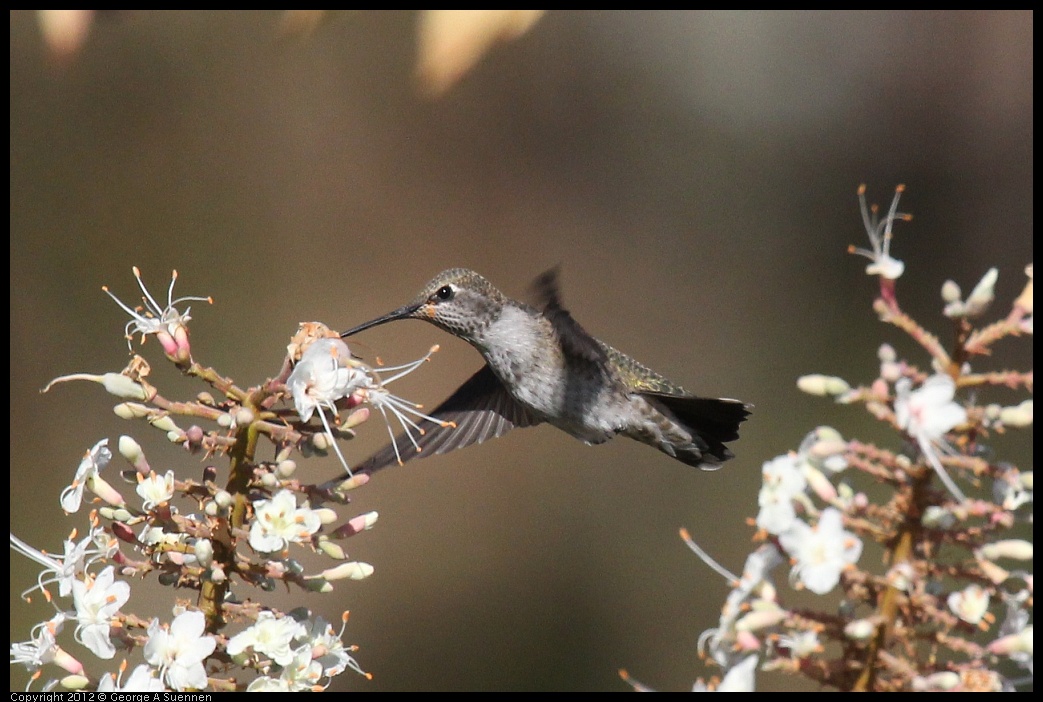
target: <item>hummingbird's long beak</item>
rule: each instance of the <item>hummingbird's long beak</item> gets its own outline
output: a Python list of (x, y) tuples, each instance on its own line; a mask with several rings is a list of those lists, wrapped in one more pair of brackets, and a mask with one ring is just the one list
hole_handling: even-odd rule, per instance
[(340, 333), (340, 338), (345, 338), (367, 329), (392, 321), (413, 317), (420, 306), (419, 304), (411, 304), (399, 308), (389, 313)]

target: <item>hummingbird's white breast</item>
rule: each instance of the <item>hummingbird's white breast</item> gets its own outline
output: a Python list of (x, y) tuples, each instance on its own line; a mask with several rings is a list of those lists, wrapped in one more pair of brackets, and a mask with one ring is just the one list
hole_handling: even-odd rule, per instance
[(586, 442), (599, 443), (612, 437), (626, 426), (631, 398), (620, 390), (601, 369), (570, 367), (551, 325), (546, 318), (530, 308), (508, 304), (504, 306), (500, 315), (482, 331), (476, 345), (494, 372), (516, 401), (534, 412), (549, 423)]

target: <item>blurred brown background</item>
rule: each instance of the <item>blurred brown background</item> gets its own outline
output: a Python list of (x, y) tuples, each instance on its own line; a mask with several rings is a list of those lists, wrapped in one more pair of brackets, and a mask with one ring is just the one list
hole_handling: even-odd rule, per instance
[[(561, 263), (565, 301), (586, 329), (696, 392), (742, 398), (757, 405), (732, 461), (718, 473), (701, 473), (629, 440), (590, 448), (549, 427), (519, 431), (490, 444), (388, 470), (359, 492), (348, 514), (379, 510), (378, 527), (346, 544), (353, 557), (376, 565), (373, 578), (339, 586), (334, 597), (294, 597), (335, 620), (343, 608), (353, 610), (345, 640), (361, 645), (357, 658), (375, 680), (342, 675), (339, 689), (624, 689), (617, 668), (663, 690), (685, 689), (708, 670), (696, 659), (696, 638), (716, 622), (727, 585), (689, 553), (676, 534), (682, 525), (733, 571), (743, 567), (762, 462), (793, 447), (815, 425), (829, 422), (849, 435), (892, 440), (857, 411), (798, 393), (793, 381), (806, 372), (836, 373), (856, 382), (874, 378), (878, 343), (892, 340), (918, 364), (925, 359), (868, 310), (876, 285), (846, 245), (866, 246), (854, 195), (859, 182), (885, 207), (897, 182), (909, 186), (901, 207), (916, 219), (898, 227), (893, 253), (907, 263), (898, 296), (909, 311), (947, 338), (938, 289), (951, 276), (968, 291), (991, 265), (1000, 267), (997, 313), (1006, 313), (1032, 255), (1032, 14), (1027, 12), (895, 13), (549, 13), (517, 40), (496, 46), (440, 98), (424, 97), (415, 79), (418, 16), (407, 12), (333, 14), (307, 35), (280, 36), (279, 13), (131, 12), (96, 16), (80, 49), (62, 58), (44, 45), (36, 14), (11, 13), (11, 526), (21, 537), (51, 550), (84, 517), (61, 519), (57, 499), (84, 451), (104, 436), (135, 435), (157, 469), (193, 465), (152, 430), (117, 419), (98, 385), (68, 385), (41, 397), (38, 390), (56, 374), (118, 370), (125, 364), (124, 316), (99, 288), (106, 283), (127, 302), (138, 299), (130, 268), (137, 264), (158, 296), (177, 267), (180, 294), (214, 295), (215, 306), (193, 305), (196, 358), (250, 385), (275, 373), (297, 322), (316, 319), (344, 329), (404, 303), (434, 274), (450, 266), (474, 267), (508, 294), (521, 295), (535, 274)], [(396, 388), (433, 407), (481, 364), (477, 353), (432, 327), (411, 321), (379, 328), (359, 338), (361, 354), (400, 363), (442, 343), (434, 362)], [(12, 558), (12, 640), (22, 640), (48, 610), (17, 599), (36, 571), (22, 558)], [(166, 394), (196, 392), (161, 361), (154, 339), (145, 348)], [(345, 451), (358, 461), (387, 438), (376, 420)], [(1029, 365), (1030, 341), (1004, 344), (994, 366)], [(317, 481), (339, 471), (334, 458), (302, 462)], [(996, 442), (1014, 458), (1032, 455), (1025, 436)], [(764, 689), (793, 683), (765, 675)], [(11, 685), (20, 690), (26, 678), (19, 666)]]

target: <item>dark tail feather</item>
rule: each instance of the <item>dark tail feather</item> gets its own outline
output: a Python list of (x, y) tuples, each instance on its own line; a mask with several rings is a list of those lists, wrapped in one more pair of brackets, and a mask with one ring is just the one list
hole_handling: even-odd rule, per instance
[(716, 465), (735, 456), (724, 444), (739, 438), (739, 425), (749, 417), (752, 406), (737, 400), (704, 398), (692, 396), (681, 396), (652, 393), (641, 393), (647, 397), (662, 405), (701, 439), (706, 445), (705, 449), (695, 441), (692, 452), (680, 453), (677, 458), (692, 465), (699, 466)]

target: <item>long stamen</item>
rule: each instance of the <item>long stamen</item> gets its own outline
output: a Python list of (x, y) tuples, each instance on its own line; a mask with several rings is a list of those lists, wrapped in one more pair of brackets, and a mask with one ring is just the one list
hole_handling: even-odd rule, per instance
[[(161, 315), (163, 309), (147, 290), (141, 278), (140, 271), (135, 265), (132, 269), (139, 286), (144, 296), (144, 300), (151, 305), (151, 309), (147, 310), (149, 312), (155, 312)], [(176, 279), (176, 274), (173, 278)], [(173, 279), (171, 285), (173, 285)]]
[(738, 582), (740, 578), (736, 576), (714, 559), (692, 539), (686, 529), (681, 529), (681, 536), (690, 549), (705, 563), (712, 569), (726, 579), (730, 583)]
[(869, 232), (871, 238), (872, 238), (875, 225), (870, 216), (869, 206), (866, 197), (866, 184), (861, 184), (858, 189), (858, 193), (860, 208), (865, 229)]
[(397, 445), (396, 439), (392, 430), (383, 405), (376, 405), (381, 412), (393, 446), (398, 464), (403, 465), (404, 463), (401, 458)]
[(322, 405), (320, 403), (317, 408), (320, 418), (332, 445), (340, 461), (350, 477), (354, 476), (347, 462), (339, 448), (338, 444), (325, 415)]
[(958, 502), (962, 503), (966, 501), (966, 497), (945, 470), (929, 441), (922, 437), (917, 437), (921, 451), (940, 479), (950, 493)]
[(123, 302), (111, 292), (107, 286), (102, 286), (102, 290), (107, 294), (128, 314), (135, 318), (139, 318), (141, 314), (139, 311), (131, 308)]
[(410, 373), (424, 363), (430, 360), (431, 356), (440, 349), (439, 345), (435, 345), (421, 358), (411, 362), (397, 366), (382, 368), (381, 372), (387, 372), (402, 371), (386, 379), (381, 379), (380, 384), (388, 384)]
[(900, 197), (906, 187), (903, 185), (898, 185), (886, 220), (883, 238), (883, 247), (882, 251), (885, 256), (889, 254), (889, 247), (892, 236), (892, 230), (893, 224), (896, 218), (907, 220), (909, 216), (896, 211)]
[(173, 307), (175, 303), (173, 297), (173, 289), (177, 279), (178, 275), (176, 269), (172, 271), (171, 281), (168, 290), (168, 308)]
[(418, 411), (422, 405), (409, 402), (388, 393), (383, 401), (415, 416), (437, 424), (444, 428), (456, 426), (455, 422), (445, 421)]

